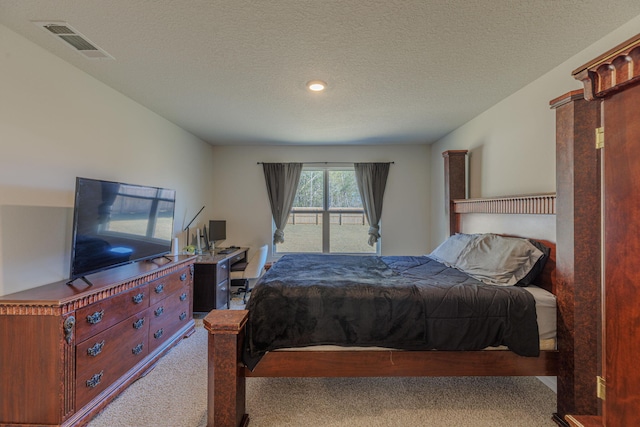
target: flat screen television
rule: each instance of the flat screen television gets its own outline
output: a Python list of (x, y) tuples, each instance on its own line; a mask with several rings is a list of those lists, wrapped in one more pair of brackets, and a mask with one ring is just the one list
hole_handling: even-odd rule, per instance
[(69, 284), (79, 277), (90, 283), (84, 276), (128, 263), (161, 257), (171, 252), (171, 246), (175, 205), (175, 190), (78, 177), (76, 181), (70, 275)]

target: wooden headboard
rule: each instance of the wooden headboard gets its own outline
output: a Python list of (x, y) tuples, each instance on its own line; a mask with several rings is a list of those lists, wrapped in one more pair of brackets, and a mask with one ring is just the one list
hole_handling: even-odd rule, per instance
[[(501, 234), (528, 238), (536, 240), (550, 248), (551, 252), (544, 269), (537, 281), (537, 285), (551, 292), (556, 294), (556, 244), (547, 238), (542, 236), (541, 229), (545, 228), (550, 215), (556, 216), (556, 193), (551, 193), (514, 196), (466, 199), (466, 150), (450, 150), (442, 153), (444, 159), (445, 183), (445, 201), (449, 216), (449, 233), (454, 234), (463, 231), (463, 216), (470, 214), (513, 215), (522, 215), (527, 217), (528, 221), (518, 221), (517, 231), (505, 233), (500, 230), (494, 230)], [(530, 220), (532, 214), (534, 219)]]
[[(452, 200), (452, 207), (450, 215), (454, 218), (450, 222), (455, 225), (453, 232), (462, 232), (463, 215), (474, 214), (519, 215), (556, 215), (556, 197), (555, 193), (490, 198), (466, 199)], [(556, 295), (556, 278), (555, 274), (556, 262), (556, 244), (548, 239), (539, 238), (538, 224), (532, 227), (529, 221), (520, 221), (521, 226), (516, 233), (508, 233), (508, 235), (527, 238), (536, 240), (550, 248), (550, 255), (540, 276), (535, 284)]]

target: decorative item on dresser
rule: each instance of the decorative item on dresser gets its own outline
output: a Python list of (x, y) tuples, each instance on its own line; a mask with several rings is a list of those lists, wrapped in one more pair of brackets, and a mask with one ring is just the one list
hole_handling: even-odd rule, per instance
[[(555, 375), (557, 371), (558, 352), (554, 350), (540, 350), (539, 356), (525, 357), (508, 350), (490, 350), (456, 351), (426, 350), (406, 351), (390, 349), (353, 349), (308, 351), (296, 349), (267, 352), (251, 372), (243, 363), (242, 352), (249, 312), (245, 310), (213, 311), (204, 320), (205, 328), (210, 332), (209, 347), (208, 425), (229, 427), (246, 426), (250, 420), (245, 412), (245, 378), (253, 376), (262, 377), (326, 377), (395, 376), (476, 376), (515, 375), (538, 376)], [(468, 213), (534, 214), (536, 225), (547, 224), (549, 220), (555, 220), (555, 194), (488, 199), (458, 200), (452, 201), (450, 209), (451, 234), (461, 231), (462, 217), (469, 217)], [(551, 249), (545, 268), (536, 284), (550, 292), (555, 292), (555, 244), (546, 240), (541, 241)], [(454, 167), (448, 166), (447, 173), (464, 173), (464, 167)], [(535, 232), (523, 227), (520, 236), (535, 237)], [(448, 179), (449, 183), (465, 181), (459, 175)], [(451, 160), (445, 154), (445, 161)]]
[(178, 256), (126, 265), (92, 275), (92, 285), (69, 285), (62, 281), (0, 297), (0, 426), (38, 425), (71, 426), (85, 423), (135, 380), (142, 376), (172, 347), (195, 331), (192, 310), (193, 256)]
[(573, 76), (584, 83), (584, 98), (602, 110), (602, 123), (596, 124), (586, 122), (580, 124), (592, 132), (592, 144), (598, 140), (602, 158), (603, 168), (596, 162), (583, 163), (582, 167), (595, 175), (602, 169), (603, 257), (602, 305), (600, 312), (602, 325), (602, 348), (595, 350), (600, 352), (601, 374), (596, 386), (596, 378), (592, 380), (591, 397), (597, 393), (603, 399), (601, 413), (587, 412), (567, 414), (564, 418), (571, 426), (640, 426), (640, 371), (637, 367), (637, 355), (640, 351), (640, 336), (636, 328), (640, 320), (640, 303), (638, 257), (640, 245), (640, 166), (638, 155), (640, 147), (640, 39), (639, 34), (575, 70)]

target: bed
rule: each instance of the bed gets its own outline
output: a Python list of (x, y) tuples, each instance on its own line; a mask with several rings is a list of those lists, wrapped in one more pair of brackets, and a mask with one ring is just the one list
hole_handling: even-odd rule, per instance
[[(365, 342), (363, 347), (358, 340), (335, 347), (303, 347), (304, 340), (296, 342), (293, 349), (262, 349), (256, 361), (247, 356), (249, 339), (244, 339), (252, 334), (252, 324), (248, 324), (252, 307), (258, 311), (261, 288), (257, 285), (247, 310), (215, 310), (204, 319), (205, 328), (210, 332), (208, 352), (208, 425), (225, 426), (246, 426), (249, 421), (244, 402), (245, 377), (342, 377), (391, 376), (552, 376), (557, 374), (558, 354), (553, 343), (549, 349), (532, 344), (504, 341), (507, 345), (516, 347), (518, 352), (495, 346), (503, 342), (491, 342), (489, 346), (494, 349), (484, 349), (486, 342), (480, 341), (458, 350), (435, 350), (441, 343), (422, 349), (411, 344), (402, 348), (401, 339), (393, 342)], [(555, 195), (536, 195), (506, 198), (453, 200), (450, 207), (451, 232), (454, 236), (465, 227), (463, 217), (470, 213), (506, 214), (521, 213), (548, 218), (555, 213)], [(434, 260), (423, 257), (382, 257), (381, 261), (388, 269), (376, 264), (380, 269), (376, 274), (383, 276), (393, 273), (389, 283), (404, 277), (402, 273), (416, 264), (425, 268), (424, 264), (431, 264)], [(533, 239), (549, 249), (542, 269), (534, 283), (541, 292), (554, 293), (555, 245), (547, 240)], [(295, 264), (285, 258), (283, 266), (264, 276), (265, 281), (280, 280), (279, 274), (290, 275), (289, 264)], [(536, 299), (525, 288), (492, 286), (502, 293), (507, 287), (529, 304)], [(406, 337), (412, 333), (406, 328), (396, 334)], [(434, 264), (437, 269), (450, 268), (439, 261)], [(528, 235), (526, 228), (520, 236), (534, 239), (535, 235)], [(307, 268), (318, 260), (306, 258)], [(337, 344), (330, 339), (325, 339), (326, 343)], [(364, 281), (376, 279), (367, 276)], [(530, 316), (527, 322), (531, 330)], [(538, 323), (535, 328), (537, 335), (539, 328)]]

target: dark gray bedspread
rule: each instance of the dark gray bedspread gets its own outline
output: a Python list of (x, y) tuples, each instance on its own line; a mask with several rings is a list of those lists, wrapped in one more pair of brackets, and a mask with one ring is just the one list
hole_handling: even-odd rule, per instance
[(328, 344), (344, 346), (377, 346), (408, 350), (480, 350), (489, 346), (505, 345), (520, 356), (538, 356), (539, 342), (534, 298), (521, 287), (502, 287), (484, 284), (459, 271), (426, 257), (402, 256), (360, 256), (300, 254), (284, 256), (263, 276), (253, 290), (248, 306), (249, 313), (244, 346), (244, 362), (251, 370), (267, 351), (281, 348)]

